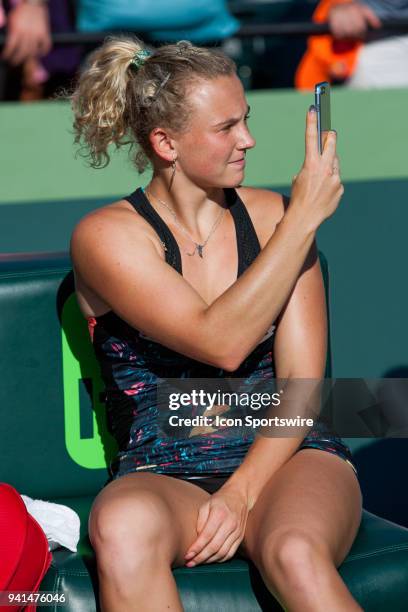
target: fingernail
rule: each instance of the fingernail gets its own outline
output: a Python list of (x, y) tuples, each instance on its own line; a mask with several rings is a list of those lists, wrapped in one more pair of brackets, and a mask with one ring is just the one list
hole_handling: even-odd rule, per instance
[(193, 552), (189, 552), (189, 553), (185, 555), (185, 559), (192, 559), (190, 558), (194, 557), (195, 553)]
[(317, 109), (316, 110), (316, 106), (312, 104), (309, 108), (309, 112), (315, 113)]
[(187, 563), (186, 562), (186, 567), (194, 567), (195, 565), (195, 563), (191, 561)]
[(330, 130), (336, 134), (336, 138), (337, 136), (338, 135), (336, 130), (334, 129)]

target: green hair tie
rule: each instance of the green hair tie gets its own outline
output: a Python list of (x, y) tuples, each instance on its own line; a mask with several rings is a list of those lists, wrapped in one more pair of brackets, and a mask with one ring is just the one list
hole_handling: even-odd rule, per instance
[(138, 69), (144, 64), (146, 60), (151, 54), (148, 50), (144, 49), (137, 51), (134, 56), (130, 63), (130, 65), (134, 66)]

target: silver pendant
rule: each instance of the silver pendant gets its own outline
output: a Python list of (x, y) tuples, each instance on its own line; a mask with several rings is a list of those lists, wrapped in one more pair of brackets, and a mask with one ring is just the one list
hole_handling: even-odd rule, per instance
[(196, 250), (197, 251), (200, 257), (203, 258), (203, 253), (202, 253), (204, 246), (204, 245), (199, 244), (195, 243), (196, 245), (194, 251), (191, 253), (186, 252), (188, 256), (192, 256), (195, 255)]

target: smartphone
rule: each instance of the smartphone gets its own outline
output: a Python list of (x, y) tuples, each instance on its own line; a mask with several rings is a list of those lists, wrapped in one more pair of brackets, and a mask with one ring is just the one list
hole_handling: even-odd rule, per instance
[(330, 84), (327, 82), (320, 82), (315, 85), (315, 104), (317, 111), (317, 118), (318, 140), (319, 153), (322, 154), (325, 141), (327, 134), (331, 129), (331, 120), (330, 97)]

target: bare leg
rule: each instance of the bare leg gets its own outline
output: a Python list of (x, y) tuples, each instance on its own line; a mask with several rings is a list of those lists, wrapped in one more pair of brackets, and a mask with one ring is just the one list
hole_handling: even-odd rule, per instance
[(162, 475), (145, 473), (126, 475), (111, 483), (100, 492), (93, 505), (89, 521), (89, 536), (96, 554), (100, 591), (100, 604), (103, 612), (120, 612), (127, 611), (160, 612), (165, 610), (179, 612), (183, 610), (171, 568), (184, 564), (184, 555), (196, 536), (196, 522), (199, 507), (210, 495), (193, 484)]
[(268, 588), (286, 610), (293, 612), (345, 612), (356, 612), (362, 610), (347, 588), (336, 568), (341, 564), (351, 547), (361, 520), (361, 493), (357, 479), (350, 466), (340, 458), (327, 452), (315, 449), (303, 449), (297, 453), (270, 479), (249, 515), (243, 545), (244, 552), (257, 566)]

